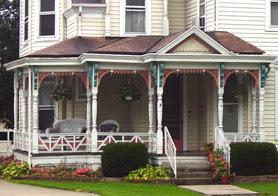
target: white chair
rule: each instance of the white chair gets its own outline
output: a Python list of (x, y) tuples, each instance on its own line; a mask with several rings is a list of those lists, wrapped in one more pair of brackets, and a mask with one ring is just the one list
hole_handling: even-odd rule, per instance
[(101, 123), (100, 124), (98, 128), (98, 131), (101, 132), (119, 132), (120, 128), (120, 127), (119, 123), (115, 120), (106, 120)]

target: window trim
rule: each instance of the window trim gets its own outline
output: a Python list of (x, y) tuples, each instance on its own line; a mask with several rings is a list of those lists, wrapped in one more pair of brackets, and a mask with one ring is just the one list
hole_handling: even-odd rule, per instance
[[(125, 36), (130, 37), (140, 35), (150, 35), (151, 33), (151, 11), (150, 13), (151, 7), (151, 1), (149, 0), (145, 0), (145, 32), (137, 32), (139, 33), (133, 32), (127, 32), (125, 31), (125, 27), (126, 19), (125, 21), (126, 15), (126, 0), (122, 0), (121, 2), (120, 0), (120, 36)], [(142, 6), (129, 6), (134, 8), (139, 7), (144, 7)]]
[[(78, 102), (86, 102), (87, 98), (87, 91), (85, 92), (85, 96), (84, 94), (85, 97), (81, 97), (79, 93), (80, 89), (79, 90), (80, 85), (84, 86), (83, 82), (79, 77), (76, 77), (75, 80), (75, 94), (74, 92), (75, 96), (75, 100)], [(83, 87), (85, 88), (86, 91), (86, 88), (87, 87)]]
[[(203, 1), (205, 2), (201, 3), (199, 2), (202, 0), (198, 0), (198, 25), (200, 29), (205, 31), (206, 27), (206, 17), (207, 13), (206, 4), (206, 0)], [(204, 15), (202, 16), (200, 16), (200, 9), (201, 5), (204, 5)], [(200, 19), (203, 18), (204, 20), (204, 25), (202, 28), (200, 24)]]
[[(37, 22), (37, 33), (36, 40), (39, 41), (52, 41), (59, 40), (59, 25), (60, 21), (59, 16), (59, 0), (55, 0), (55, 11), (43, 11), (45, 12), (41, 13), (41, 1), (43, 0), (39, 0), (38, 3), (37, 9), (38, 13)], [(43, 15), (49, 15), (51, 14), (55, 14), (55, 31), (54, 35), (40, 35), (40, 16)]]
[(271, 3), (274, 2), (278, 3), (278, 0), (266, 0), (266, 6), (265, 13), (266, 23), (265, 30), (268, 31), (278, 31), (278, 25), (271, 25)]
[[(24, 14), (23, 29), (23, 35), (24, 33), (23, 37), (24, 45), (28, 43), (29, 37), (29, 14), (30, 16), (29, 9), (29, 4), (30, 4), (29, 0), (25, 0), (24, 3)], [(27, 15), (26, 17), (26, 2), (28, 2)], [(26, 26), (25, 26), (27, 23), (27, 39), (25, 39), (26, 34), (25, 29), (26, 31)]]

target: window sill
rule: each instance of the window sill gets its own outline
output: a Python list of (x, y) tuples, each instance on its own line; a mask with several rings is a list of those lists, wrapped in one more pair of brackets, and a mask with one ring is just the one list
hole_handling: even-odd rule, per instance
[(277, 32), (278, 30), (278, 25), (274, 25), (272, 26), (267, 26), (265, 30), (267, 32)]
[(37, 37), (37, 41), (56, 41), (60, 38), (57, 37), (59, 36), (53, 35), (49, 36), (39, 36)]
[(140, 36), (144, 36), (149, 35), (145, 32), (146, 33), (143, 32), (141, 33), (123, 33), (123, 35), (121, 36), (130, 37)]

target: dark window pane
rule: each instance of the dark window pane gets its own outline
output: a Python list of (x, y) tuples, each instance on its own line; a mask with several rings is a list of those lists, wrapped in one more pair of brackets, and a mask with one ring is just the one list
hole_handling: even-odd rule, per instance
[(7, 132), (0, 132), (0, 141), (7, 141), (8, 137), (7, 136)]
[(40, 109), (39, 114), (39, 130), (45, 130), (50, 127), (53, 127), (54, 119), (54, 109)]
[(41, 15), (40, 18), (40, 35), (55, 35), (55, 15)]
[(271, 25), (278, 25), (278, 2), (272, 2), (271, 5)]
[(28, 16), (29, 12), (28, 14), (29, 1), (30, 0), (25, 0), (25, 17)]
[(145, 0), (127, 0), (126, 3), (127, 6), (145, 6)]
[(25, 22), (24, 29), (24, 40), (27, 40), (28, 38), (28, 22)]
[(41, 11), (54, 11), (55, 9), (55, 0), (41, 0)]

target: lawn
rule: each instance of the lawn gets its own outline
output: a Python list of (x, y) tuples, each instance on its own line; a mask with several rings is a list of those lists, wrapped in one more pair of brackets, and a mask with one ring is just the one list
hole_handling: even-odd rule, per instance
[(249, 190), (254, 191), (260, 193), (260, 195), (266, 196), (278, 196), (278, 182), (275, 182), (271, 183), (242, 183), (236, 184), (237, 186), (248, 189)]
[(17, 183), (38, 186), (43, 187), (60, 189), (76, 191), (84, 191), (94, 193), (105, 196), (131, 196), (129, 195), (136, 196), (150, 196), (161, 195), (168, 196), (166, 195), (173, 196), (171, 195), (180, 196), (178, 195), (187, 196), (198, 196), (201, 194), (177, 187), (173, 185), (160, 185), (146, 184), (126, 183), (104, 182), (93, 183), (85, 182), (60, 182), (50, 181), (28, 180), (21, 180), (19, 181), (14, 181), (14, 183)]

